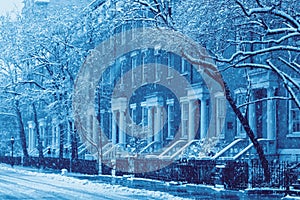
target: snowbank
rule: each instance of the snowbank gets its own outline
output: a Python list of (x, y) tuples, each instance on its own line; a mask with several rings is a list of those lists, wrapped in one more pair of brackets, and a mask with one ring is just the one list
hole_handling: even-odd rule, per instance
[(129, 195), (142, 195), (146, 196), (150, 198), (161, 199), (165, 199), (176, 200), (187, 199), (185, 198), (177, 197), (164, 192), (154, 191), (150, 191), (142, 189), (135, 189), (121, 186), (117, 185), (113, 185), (104, 183), (94, 183), (90, 181), (86, 180), (80, 180), (75, 178), (52, 173), (44, 173), (37, 170), (31, 171), (20, 168), (16, 166), (16, 168), (12, 168), (7, 165), (0, 164), (0, 170), (4, 171), (8, 171), (17, 173), (31, 176), (37, 178), (46, 178), (52, 183), (60, 185), (63, 183), (65, 185), (70, 185), (74, 186), (79, 189), (85, 189), (92, 192), (105, 194), (112, 193), (122, 194)]

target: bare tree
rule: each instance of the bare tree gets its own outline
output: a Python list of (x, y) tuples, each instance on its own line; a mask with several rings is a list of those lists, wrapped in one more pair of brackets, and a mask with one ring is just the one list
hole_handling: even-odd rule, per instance
[[(214, 55), (219, 55), (222, 57), (229, 52), (225, 50), (231, 45), (226, 46), (227, 39), (235, 35), (236, 29), (232, 29), (234, 26), (232, 22), (236, 22), (240, 23), (245, 21), (239, 18), (240, 14), (233, 15), (233, 10), (236, 10), (237, 6), (231, 4), (231, 1), (223, 1), (213, 4), (207, 1), (188, 1), (188, 3), (177, 4), (177, 13), (180, 13), (180, 10), (186, 13), (193, 18), (197, 18), (194, 21), (187, 18), (182, 18), (185, 14), (178, 16), (172, 16), (172, 12), (163, 12), (167, 8), (163, 4), (163, 2), (157, 1), (137, 1), (144, 6), (147, 6), (149, 10), (156, 14), (154, 15), (160, 18), (160, 21), (164, 22), (167, 27), (179, 31), (183, 30), (188, 36), (190, 31), (192, 33), (192, 37), (201, 43), (206, 40), (201, 40), (201, 38), (210, 37), (211, 41), (215, 41), (213, 44), (205, 43), (205, 47)], [(260, 160), (264, 169), (266, 182), (270, 180), (270, 175), (268, 167), (268, 162), (265, 156), (262, 148), (249, 124), (247, 117), (242, 113), (234, 99), (231, 89), (227, 82), (225, 77), (219, 72), (213, 71), (208, 67), (206, 71), (213, 79), (217, 80), (217, 77), (222, 77), (222, 83), (225, 88), (224, 94), (234, 113), (240, 121), (258, 154)], [(182, 51), (182, 56), (195, 65), (205, 66), (207, 63), (203, 62), (200, 58), (195, 58)], [(216, 56), (215, 59), (218, 64), (225, 61)], [(203, 14), (206, 9), (212, 13)], [(220, 13), (218, 14), (214, 14), (217, 9)], [(171, 23), (165, 19), (172, 19)], [(176, 7), (174, 7), (175, 11), (176, 14)], [(184, 29), (188, 30), (187, 33)]]

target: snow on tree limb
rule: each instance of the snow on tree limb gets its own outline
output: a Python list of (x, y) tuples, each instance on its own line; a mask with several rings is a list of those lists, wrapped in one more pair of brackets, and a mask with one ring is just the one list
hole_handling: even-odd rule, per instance
[[(281, 71), (273, 64), (271, 60), (268, 59), (267, 62), (270, 67), (277, 73), (282, 80), (284, 84), (284, 85), (291, 97), (295, 102), (295, 103), (300, 110), (300, 103), (299, 99), (298, 99), (296, 94), (291, 87), (289, 83), (290, 83), (291, 79), (289, 82), (288, 77), (288, 76)], [(296, 82), (292, 81), (292, 82), (295, 86), (299, 87), (299, 86)]]
[(152, 12), (157, 13), (159, 13), (159, 10), (156, 8), (155, 7), (159, 6), (156, 4), (157, 5), (153, 5), (148, 2), (144, 0), (135, 0), (135, 2), (141, 3), (140, 4), (145, 6), (149, 8)]
[[(244, 40), (240, 41), (232, 40), (227, 40), (230, 42), (237, 44), (270, 44), (272, 43), (279, 44), (293, 37), (300, 36), (300, 32), (295, 32), (285, 35), (278, 39), (259, 40)], [(285, 32), (283, 29), (282, 32)]]
[(294, 70), (294, 71), (300, 75), (300, 66), (296, 63), (291, 63), (284, 59), (285, 58), (279, 57), (279, 61), (280, 60), (284, 63), (289, 67)]
[(264, 101), (275, 100), (292, 100), (292, 98), (281, 96), (273, 96), (275, 97), (270, 97), (258, 99), (253, 101), (245, 101), (248, 103), (244, 103), (237, 106), (239, 108), (243, 108), (241, 107), (247, 106), (251, 104), (253, 104)]
[(268, 6), (263, 6), (260, 4), (259, 3), (260, 7), (256, 8), (247, 9), (239, 0), (236, 0), (236, 2), (242, 9), (245, 14), (249, 17), (254, 14), (266, 13), (270, 13), (276, 16), (278, 16), (290, 22), (293, 27), (300, 31), (300, 24), (298, 20), (297, 20), (293, 17), (287, 13), (280, 10), (277, 10), (273, 5), (272, 7)]
[(235, 53), (229, 58), (228, 59), (224, 58), (216, 58), (216, 60), (220, 62), (224, 62), (228, 63), (232, 62), (237, 59), (242, 59), (247, 56), (254, 56), (263, 54), (268, 53), (279, 51), (289, 51), (300, 52), (300, 48), (298, 47), (286, 45), (277, 45), (279, 46), (274, 46), (257, 50), (251, 51), (238, 51)]

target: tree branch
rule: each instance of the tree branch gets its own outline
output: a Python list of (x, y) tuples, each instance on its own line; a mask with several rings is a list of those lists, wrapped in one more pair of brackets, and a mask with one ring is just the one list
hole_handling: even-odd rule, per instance
[(266, 13), (270, 13), (276, 16), (278, 16), (290, 22), (294, 28), (296, 28), (299, 32), (300, 28), (300, 25), (298, 21), (290, 15), (285, 12), (278, 10), (274, 7), (269, 7), (265, 6), (257, 8), (248, 9), (238, 0), (236, 0), (236, 2), (242, 9), (246, 16), (250, 17), (251, 15), (255, 14)]
[(241, 57), (250, 56), (260, 55), (261, 54), (274, 52), (279, 51), (289, 51), (300, 52), (300, 49), (298, 47), (290, 46), (286, 45), (288, 46), (279, 45), (281, 46), (275, 46), (267, 48), (261, 49), (254, 51), (239, 51), (235, 53), (230, 57), (232, 58), (227, 59), (223, 59), (215, 58), (216, 60), (220, 62), (224, 62), (229, 63), (233, 61), (238, 57), (243, 56)]
[[(281, 57), (279, 57), (279, 61), (280, 60), (283, 62), (297, 73), (300, 74), (300, 69), (299, 71), (300, 67), (300, 66), (296, 67), (298, 66), (292, 66), (294, 65), (290, 63), (286, 60)], [(295, 62), (294, 64), (296, 64)]]
[(22, 85), (29, 84), (33, 84), (40, 88), (40, 89), (45, 90), (47, 89), (41, 86), (41, 85), (34, 81), (19, 81), (21, 82), (17, 82)]
[(249, 102), (236, 106), (239, 108), (250, 105), (250, 104), (254, 104), (259, 102), (273, 100), (292, 100), (292, 98), (285, 97), (275, 96), (274, 97), (270, 97), (259, 99), (252, 101), (247, 101)]
[(298, 99), (297, 100), (297, 95), (295, 93), (291, 88), (289, 85), (287, 78), (283, 75), (281, 71), (269, 60), (267, 60), (268, 65), (276, 72), (283, 81), (284, 85), (288, 92), (291, 96), (292, 98), (295, 102), (298, 108), (300, 109), (300, 103)]

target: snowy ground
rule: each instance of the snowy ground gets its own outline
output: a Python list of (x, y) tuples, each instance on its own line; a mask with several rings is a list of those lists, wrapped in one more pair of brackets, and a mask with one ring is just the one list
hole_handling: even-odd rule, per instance
[(71, 200), (78, 199), (170, 199), (174, 200), (185, 199), (183, 198), (176, 197), (167, 193), (161, 192), (150, 191), (139, 189), (135, 189), (102, 183), (96, 183), (86, 180), (80, 180), (75, 178), (59, 175), (61, 174), (52, 174), (30, 171), (19, 168), (12, 168), (7, 165), (0, 164), (0, 199), (73, 199)]
[[(254, 199), (261, 200), (280, 200), (282, 195), (254, 195), (248, 194), (247, 190), (243, 191), (233, 191), (225, 190), (221, 187), (207, 186), (208, 185), (179, 184), (175, 182), (166, 183), (158, 181), (134, 178), (115, 177), (113, 180), (111, 176), (92, 176), (76, 174), (68, 174), (68, 176), (63, 176), (57, 172), (49, 171), (43, 171), (33, 168), (27, 168), (16, 166), (13, 168), (8, 165), (0, 164), (0, 200), (5, 199), (70, 199), (74, 200), (87, 199), (116, 199), (120, 200), (125, 199), (170, 199), (174, 200), (185, 199), (194, 199), (209, 200), (213, 199), (224, 200), (230, 200), (234, 199), (241, 200), (250, 200)], [(250, 189), (259, 193), (261, 189), (268, 191), (271, 190), (266, 188)], [(299, 197), (288, 196), (284, 199), (300, 199)], [(107, 183), (104, 179), (110, 180)], [(114, 180), (115, 183), (110, 182)]]

